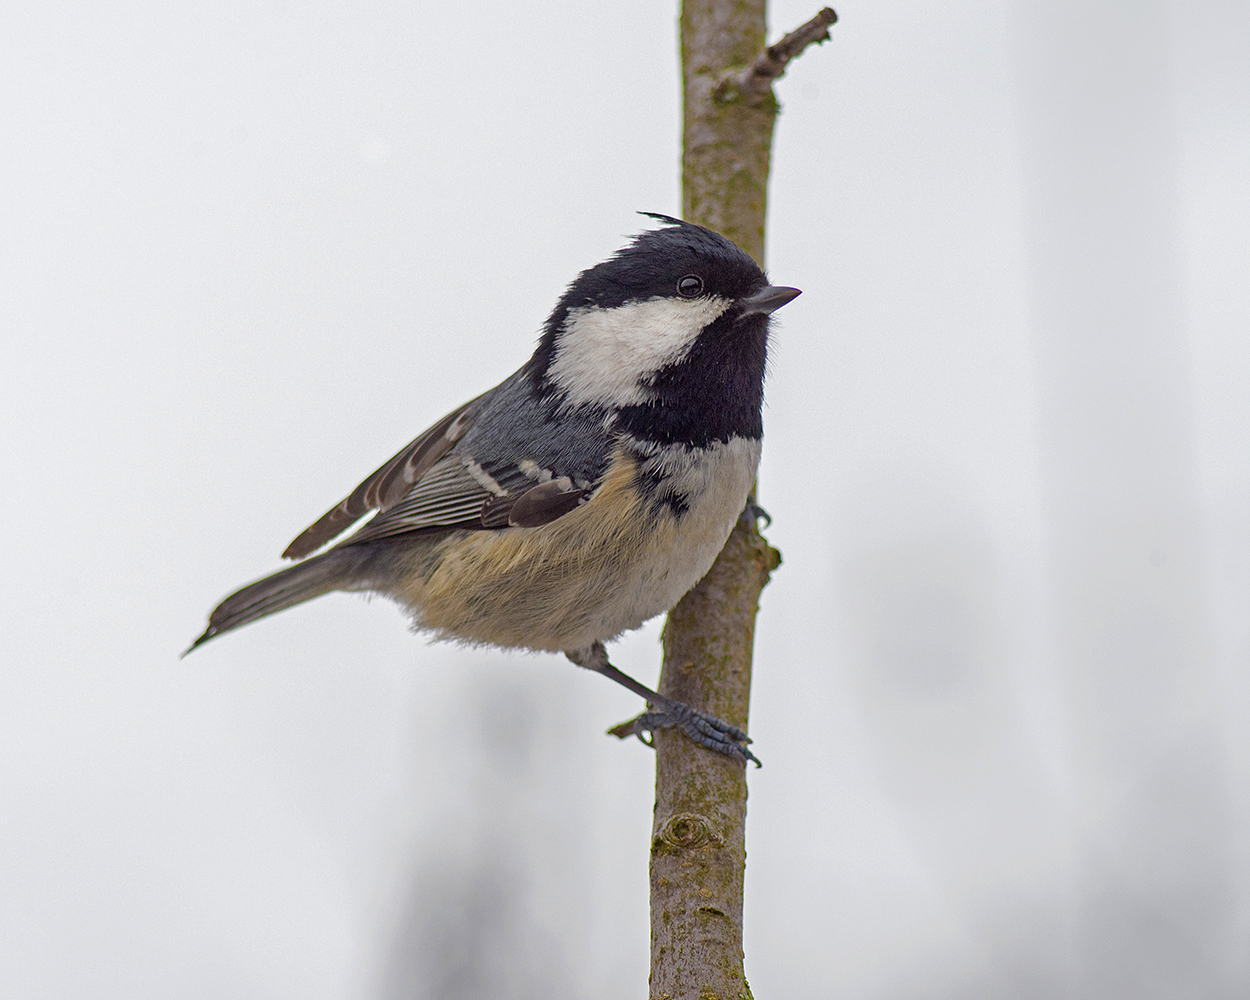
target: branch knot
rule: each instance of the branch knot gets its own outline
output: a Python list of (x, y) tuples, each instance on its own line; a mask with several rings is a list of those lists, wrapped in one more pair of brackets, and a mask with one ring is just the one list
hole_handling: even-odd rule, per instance
[(665, 849), (687, 850), (707, 846), (718, 848), (724, 846), (724, 839), (713, 827), (710, 821), (704, 816), (688, 813), (678, 813), (669, 817), (662, 826), (653, 841), (653, 852)]

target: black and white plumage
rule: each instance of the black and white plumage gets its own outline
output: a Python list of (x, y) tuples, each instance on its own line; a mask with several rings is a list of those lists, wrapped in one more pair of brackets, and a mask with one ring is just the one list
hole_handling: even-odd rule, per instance
[[(442, 418), (294, 540), (283, 555), (303, 562), (247, 586), (221, 601), (194, 647), (219, 634), (334, 589), (388, 595), (408, 610), (415, 627), (442, 639), (566, 653), (575, 663), (606, 674), (647, 698), (656, 710), (640, 718), (639, 730), (679, 724), (701, 744), (742, 759), (753, 759), (739, 730), (658, 695), (612, 668), (602, 643), (668, 609), (707, 572), (743, 509), (756, 473), (762, 436), (761, 408), (770, 314), (800, 292), (770, 285), (751, 257), (715, 232), (667, 217), (654, 215), (664, 226), (641, 234), (615, 256), (579, 275), (556, 304), (531, 359), (509, 379)], [(310, 555), (375, 510), (363, 527), (320, 555)]]

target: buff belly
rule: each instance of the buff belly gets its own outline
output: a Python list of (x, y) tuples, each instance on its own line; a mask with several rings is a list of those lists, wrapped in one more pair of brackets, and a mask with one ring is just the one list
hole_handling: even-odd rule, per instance
[(707, 572), (739, 516), (754, 479), (759, 453), (759, 442), (739, 439), (713, 447), (697, 464), (678, 474), (689, 507), (679, 516), (662, 504), (657, 508), (637, 490), (636, 462), (623, 452), (614, 459), (603, 483), (588, 502), (543, 527), (455, 532), (435, 542), (416, 543), (406, 555), (407, 567), (387, 593), (410, 610), (415, 626), (443, 639), (551, 651), (582, 649), (597, 640), (607, 640), (669, 609)]

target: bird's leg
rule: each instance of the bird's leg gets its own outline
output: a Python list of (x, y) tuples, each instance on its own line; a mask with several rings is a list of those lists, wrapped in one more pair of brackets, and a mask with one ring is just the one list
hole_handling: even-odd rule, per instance
[(680, 727), (693, 741), (707, 748), (743, 762), (754, 761), (758, 767), (762, 764), (746, 746), (752, 741), (742, 730), (710, 715), (697, 711), (684, 703), (667, 698), (648, 688), (611, 665), (603, 643), (596, 641), (590, 647), (565, 652), (566, 656), (577, 665), (604, 675), (647, 700), (650, 710), (627, 722), (611, 728), (609, 733), (623, 739), (631, 735), (637, 736), (642, 742), (650, 744), (643, 734), (662, 728)]

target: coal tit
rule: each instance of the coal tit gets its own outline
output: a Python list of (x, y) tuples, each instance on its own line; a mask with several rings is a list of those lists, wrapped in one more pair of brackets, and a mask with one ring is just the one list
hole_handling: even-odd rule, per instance
[[(708, 571), (745, 506), (756, 475), (762, 441), (762, 398), (770, 314), (800, 294), (795, 288), (773, 286), (746, 252), (710, 229), (646, 212), (663, 224), (573, 280), (546, 322), (534, 355), (513, 376), (439, 420), (296, 538), (282, 555), (300, 563), (241, 588), (218, 604), (193, 648), (229, 630), (331, 591), (363, 591), (390, 597), (408, 611), (415, 629), (459, 642), (562, 653), (579, 666), (603, 673), (649, 700), (631, 732), (678, 725), (700, 744), (740, 760), (754, 759), (743, 731), (648, 689), (610, 665), (603, 643), (671, 608)], [(321, 554), (311, 554), (374, 511), (361, 528)]]

